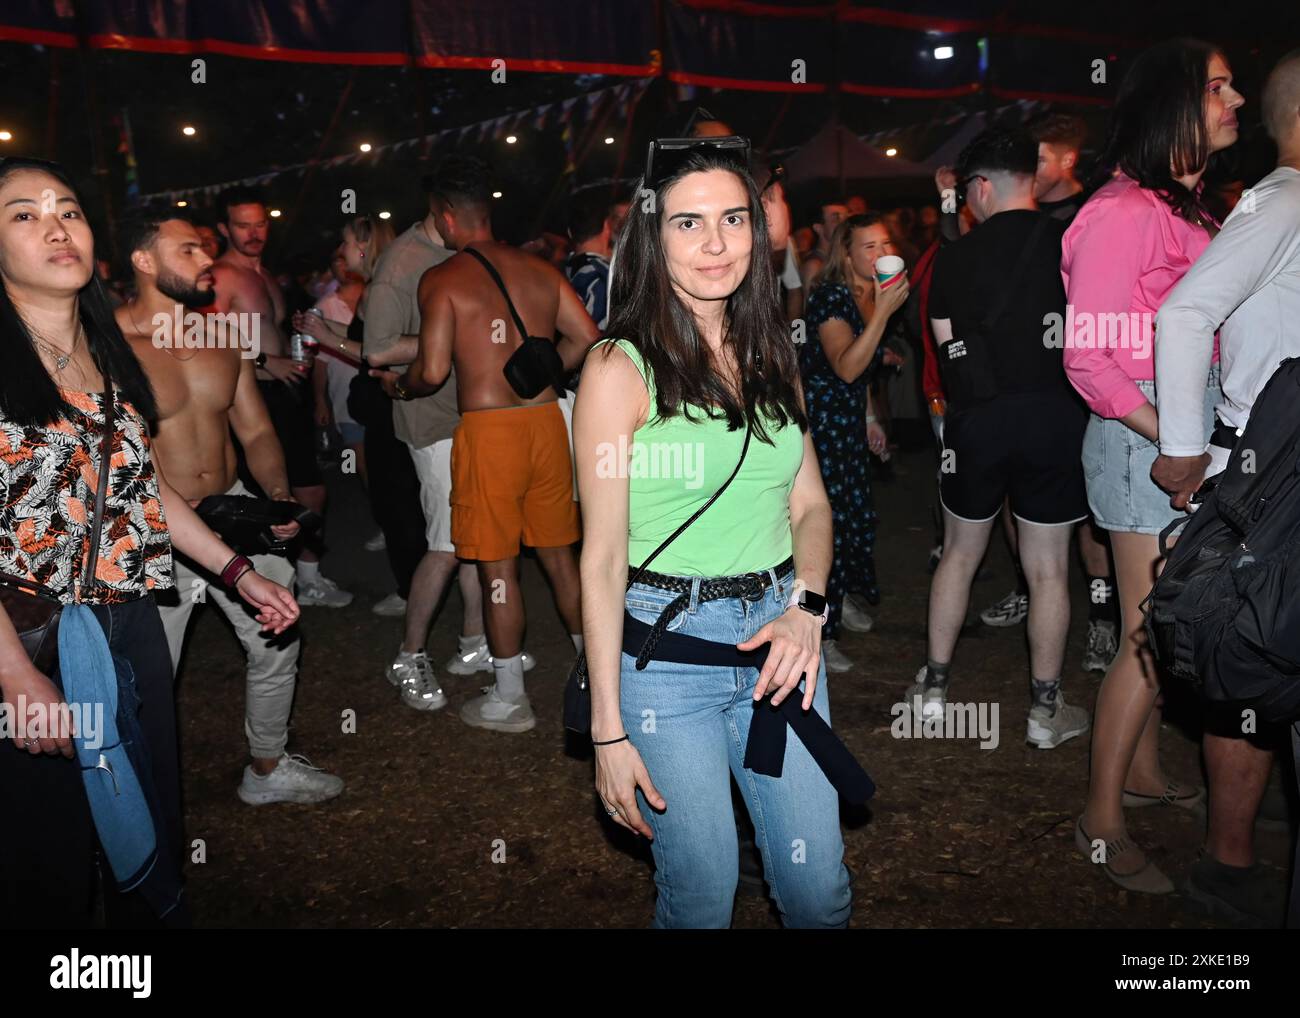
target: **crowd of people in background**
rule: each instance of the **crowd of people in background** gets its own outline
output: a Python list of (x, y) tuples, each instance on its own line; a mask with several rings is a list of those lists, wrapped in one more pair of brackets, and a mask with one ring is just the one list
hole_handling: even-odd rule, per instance
[[(450, 154), (426, 177), (427, 215), (399, 231), (369, 214), (348, 218), (325, 265), (292, 279), (263, 264), (274, 222), (258, 190), (227, 190), (206, 224), (169, 209), (136, 211), (120, 232), (121, 272), (93, 262), (95, 246), (70, 184), (55, 166), (15, 159), (0, 165), (0, 199), (33, 206), (27, 219), (0, 225), (1, 327), (22, 362), (3, 382), (5, 533), (0, 568), (75, 600), (92, 493), (78, 464), (30, 488), (21, 478), (34, 448), (73, 432), (93, 450), (106, 383), (119, 386), (117, 453), (97, 588), (88, 595), (143, 691), (160, 844), (181, 845), (172, 679), (185, 673), (185, 636), (196, 607), (210, 600), (231, 621), (245, 656), (248, 760), (237, 793), (249, 805), (332, 800), (345, 781), (286, 749), (298, 671), (297, 606), (343, 611), (354, 597), (328, 577), (319, 521), (329, 513), (324, 472), (346, 457), (364, 485), (375, 527), (355, 539), (388, 559), (394, 589), (371, 610), (404, 621), (400, 645), (375, 663), (408, 708), (435, 712), (448, 704), (438, 673), (490, 675), (490, 685), (458, 712), (466, 725), (512, 734), (533, 729), (519, 555), (533, 548), (574, 648), (608, 681), (616, 644), (592, 645), (592, 620), (616, 617), (624, 578), (740, 464), (734, 501), (656, 563), (658, 582), (628, 591), (627, 617), (659, 634), (724, 632), (730, 623), (685, 577), (757, 575), (756, 615), (795, 697), (801, 651), (814, 648), (810, 676), (871, 670), (840, 645), (841, 632), (880, 630), (869, 611), (889, 594), (874, 565), (878, 538), (936, 515), (925, 663), (901, 696), (923, 718), (941, 718), (959, 685), (954, 661), (994, 530), (1005, 534), (1018, 586), (976, 614), (985, 626), (1028, 628), (1026, 742), (1048, 751), (1091, 732), (1090, 786), (1074, 835), (1079, 850), (1119, 886), (1143, 894), (1176, 890), (1126, 830), (1124, 809), (1153, 806), (1207, 811), (1208, 836), (1187, 891), (1217, 915), (1239, 922), (1280, 923), (1282, 893), (1255, 863), (1252, 833), (1274, 757), (1269, 743), (1210, 717), (1203, 737), (1208, 787), (1166, 775), (1159, 758), (1161, 690), (1141, 637), (1142, 604), (1159, 566), (1157, 536), (1202, 481), (1205, 450), (1242, 426), (1274, 360), (1300, 352), (1288, 335), (1300, 279), (1300, 54), (1283, 58), (1263, 90), (1264, 123), (1279, 149), (1278, 169), (1256, 187), (1258, 215), (1230, 215), (1241, 186), (1204, 187), (1208, 158), (1236, 142), (1239, 96), (1220, 50), (1183, 39), (1150, 48), (1131, 67), (1089, 176), (1084, 122), (1065, 113), (988, 127), (936, 176), (933, 201), (876, 210), (868, 193), (826, 196), (805, 213), (790, 207), (782, 168), (696, 155), (662, 176), (574, 193), (566, 232), (515, 247), (493, 237), (488, 166), (471, 155)], [(732, 823), (726, 751), (679, 768), (699, 747), (633, 736), (641, 701), (625, 681), (621, 707), (593, 686), (598, 791), (613, 822), (656, 836), (661, 925), (725, 924), (737, 872), (709, 854)], [(61, 817), (65, 849), (40, 859), (16, 838), (0, 850), (1, 910), (81, 919), (94, 838), (65, 735), (52, 731), (0, 755), (2, 807)], [(826, 831), (813, 868), (795, 874), (735, 810), (742, 857), (786, 891), (781, 913), (790, 925), (843, 925), (850, 900), (830, 787), (810, 761), (801, 803), (766, 785), (746, 804), (778, 827)], [(707, 433), (713, 457), (693, 501), (634, 480), (618, 499), (597, 488), (583, 457), (603, 413), (643, 439), (688, 441), (696, 424), (664, 411), (675, 404), (722, 409), (732, 425)], [(154, 323), (176, 306), (257, 318), (258, 356), (157, 345)], [(934, 439), (935, 499), (905, 520), (879, 517), (872, 486), (890, 477), (891, 455)], [(264, 550), (230, 548), (205, 523), (205, 499), (251, 496), (291, 506)], [(1105, 673), (1092, 715), (1063, 694), (1073, 554), (1087, 583), (1088, 623), (1082, 670)], [(58, 693), (17, 648), (14, 627), (0, 617), (0, 652), (28, 664), (0, 674), (6, 701), (20, 692), (57, 703)], [(460, 588), (457, 653), (439, 665), (425, 649), (451, 582)], [(816, 634), (780, 620), (807, 575), (821, 575)], [(1137, 323), (1123, 346), (1081, 339), (1082, 322), (1119, 313)], [(649, 228), (670, 221), (704, 230), (714, 263), (698, 265), (681, 237)], [(510, 378), (518, 350), (536, 355), (541, 383), (525, 394)], [(733, 129), (704, 115), (691, 123), (701, 146), (733, 139)], [(663, 797), (710, 804), (696, 815), (654, 819)], [(645, 217), (636, 188), (655, 187), (667, 206)], [(825, 675), (807, 685), (805, 709), (825, 709)], [(664, 683), (685, 682), (693, 665), (658, 665)], [(681, 345), (658, 347), (637, 337), (658, 328)], [(47, 186), (70, 216), (39, 211)], [(709, 219), (724, 198), (746, 215)], [(770, 345), (778, 320), (793, 348)]]

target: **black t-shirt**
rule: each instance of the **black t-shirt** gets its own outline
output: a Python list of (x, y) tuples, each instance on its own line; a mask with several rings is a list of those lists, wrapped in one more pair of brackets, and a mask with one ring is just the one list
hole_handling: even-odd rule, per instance
[(1075, 194), (1061, 200), (1053, 202), (1038, 202), (1039, 210), (1067, 224), (1072, 220), (1085, 201), (1087, 196), (1085, 192), (1081, 190)]
[[(1060, 346), (1045, 343), (1053, 314), (1065, 317), (1066, 297), (1060, 271), (1061, 241), (1065, 227), (1060, 221), (1049, 217), (1010, 299), (1006, 301), (1002, 315), (983, 340), (989, 344), (990, 358), (1001, 392), (1014, 393), (1056, 390), (1069, 393)], [(970, 340), (987, 313), (1011, 282), (1012, 272), (1042, 213), (1034, 210), (1009, 210), (997, 214), (954, 243), (942, 248), (936, 258), (928, 308), (931, 320), (951, 319), (953, 340)]]

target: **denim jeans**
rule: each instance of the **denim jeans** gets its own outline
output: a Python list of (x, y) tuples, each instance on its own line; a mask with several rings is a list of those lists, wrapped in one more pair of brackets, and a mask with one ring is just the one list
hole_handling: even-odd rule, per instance
[[(1147, 439), (1117, 419), (1107, 419), (1091, 413), (1082, 448), (1082, 460), (1089, 503), (1096, 523), (1107, 530), (1157, 535), (1175, 518), (1184, 515), (1184, 511), (1172, 508), (1169, 495), (1151, 479), (1150, 472), (1159, 451), (1158, 444)], [(1209, 441), (1215, 422), (1215, 405), (1222, 401), (1218, 363), (1211, 367), (1203, 395), (1202, 407), (1205, 439)], [(1140, 380), (1135, 383), (1151, 404), (1155, 403), (1155, 382)]]
[[(847, 925), (852, 903), (850, 875), (844, 863), (836, 791), (794, 733), (788, 734), (782, 776), (775, 778), (743, 769), (758, 669), (697, 666), (652, 660), (643, 671), (636, 671), (634, 657), (622, 655), (620, 706), (625, 728), (668, 807), (662, 814), (653, 811), (638, 789), (638, 808), (652, 830), (658, 894), (653, 926), (660, 928), (727, 928), (730, 924), (738, 876), (738, 846), (729, 779), (734, 774), (754, 825), (766, 877), (784, 926), (798, 928), (841, 928)], [(770, 570), (774, 582), (760, 601), (726, 599), (699, 604), (697, 582), (688, 605), (668, 626), (668, 631), (731, 644), (745, 641), (784, 610), (794, 573), (777, 576)], [(625, 604), (632, 617), (651, 624), (676, 593), (637, 583), (627, 591)], [(820, 666), (813, 708), (830, 722), (824, 662)]]

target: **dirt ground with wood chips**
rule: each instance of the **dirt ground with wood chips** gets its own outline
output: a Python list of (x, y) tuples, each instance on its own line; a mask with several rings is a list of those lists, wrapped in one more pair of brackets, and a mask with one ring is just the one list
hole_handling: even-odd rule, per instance
[[(303, 657), (288, 749), (346, 779), (344, 794), (324, 805), (246, 807), (234, 796), (248, 749), (243, 736), (244, 668), (240, 648), (219, 612), (202, 610), (192, 626), (178, 691), (187, 836), (202, 841), (203, 862), (190, 862), (186, 876), (198, 925), (217, 927), (645, 927), (653, 918), (654, 890), (649, 847), (606, 821), (594, 797), (591, 755), (567, 742), (561, 719), (562, 688), (574, 653), (534, 559), (523, 564), (530, 627), (526, 645), (539, 661), (527, 678), (537, 729), (513, 735), (470, 729), (457, 711), (490, 677), (438, 674), (451, 703), (430, 715), (404, 707), (383, 674), (401, 640), (401, 620), (375, 616), (369, 608), (394, 588), (384, 555), (359, 547), (375, 531), (359, 481), (333, 468), (325, 572), (357, 596), (349, 609), (303, 608)], [(879, 786), (869, 809), (842, 815), (847, 862), (854, 874), (854, 927), (1073, 927), (1162, 928), (1212, 925), (1187, 909), (1181, 897), (1132, 896), (1110, 882), (1074, 848), (1072, 827), (1087, 792), (1088, 740), (1081, 737), (1047, 753), (1024, 743), (1029, 686), (1024, 629), (977, 629), (962, 638), (955, 656), (953, 698), (1000, 704), (1000, 741), (994, 750), (980, 750), (977, 740), (904, 740), (891, 737), (891, 710), (925, 659), (926, 559), (932, 541), (933, 455), (918, 452), (897, 459), (893, 481), (877, 481), (877, 561), (882, 595), (871, 634), (844, 633), (840, 644), (857, 668), (829, 678), (834, 727)], [(1203, 832), (1204, 816), (1180, 809), (1150, 808), (1128, 812), (1130, 832), (1177, 882), (1193, 860)], [(1080, 671), (1088, 603), (1076, 561), (1073, 614), (1065, 675), (1066, 696), (1091, 709), (1101, 676)], [(1168, 722), (1162, 732), (1163, 762), (1170, 777), (1202, 781), (1197, 744)], [(1011, 564), (996, 534), (985, 579), (974, 585), (973, 613), (1011, 589)], [(427, 647), (438, 666), (455, 652), (461, 605), (453, 590), (434, 625)], [(776, 928), (777, 915), (766, 899), (740, 894), (733, 917), (735, 927)], [(1259, 854), (1284, 884), (1289, 860), (1288, 835), (1260, 832)], [(344, 732), (346, 711), (355, 712), (355, 733)]]

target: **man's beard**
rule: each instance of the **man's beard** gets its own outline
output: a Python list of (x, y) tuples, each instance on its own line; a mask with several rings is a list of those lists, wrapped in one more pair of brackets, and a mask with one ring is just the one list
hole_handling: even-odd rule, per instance
[(214, 289), (200, 290), (196, 281), (189, 281), (175, 273), (161, 272), (156, 281), (156, 286), (160, 293), (180, 303), (187, 308), (199, 308), (211, 304), (214, 298)]

